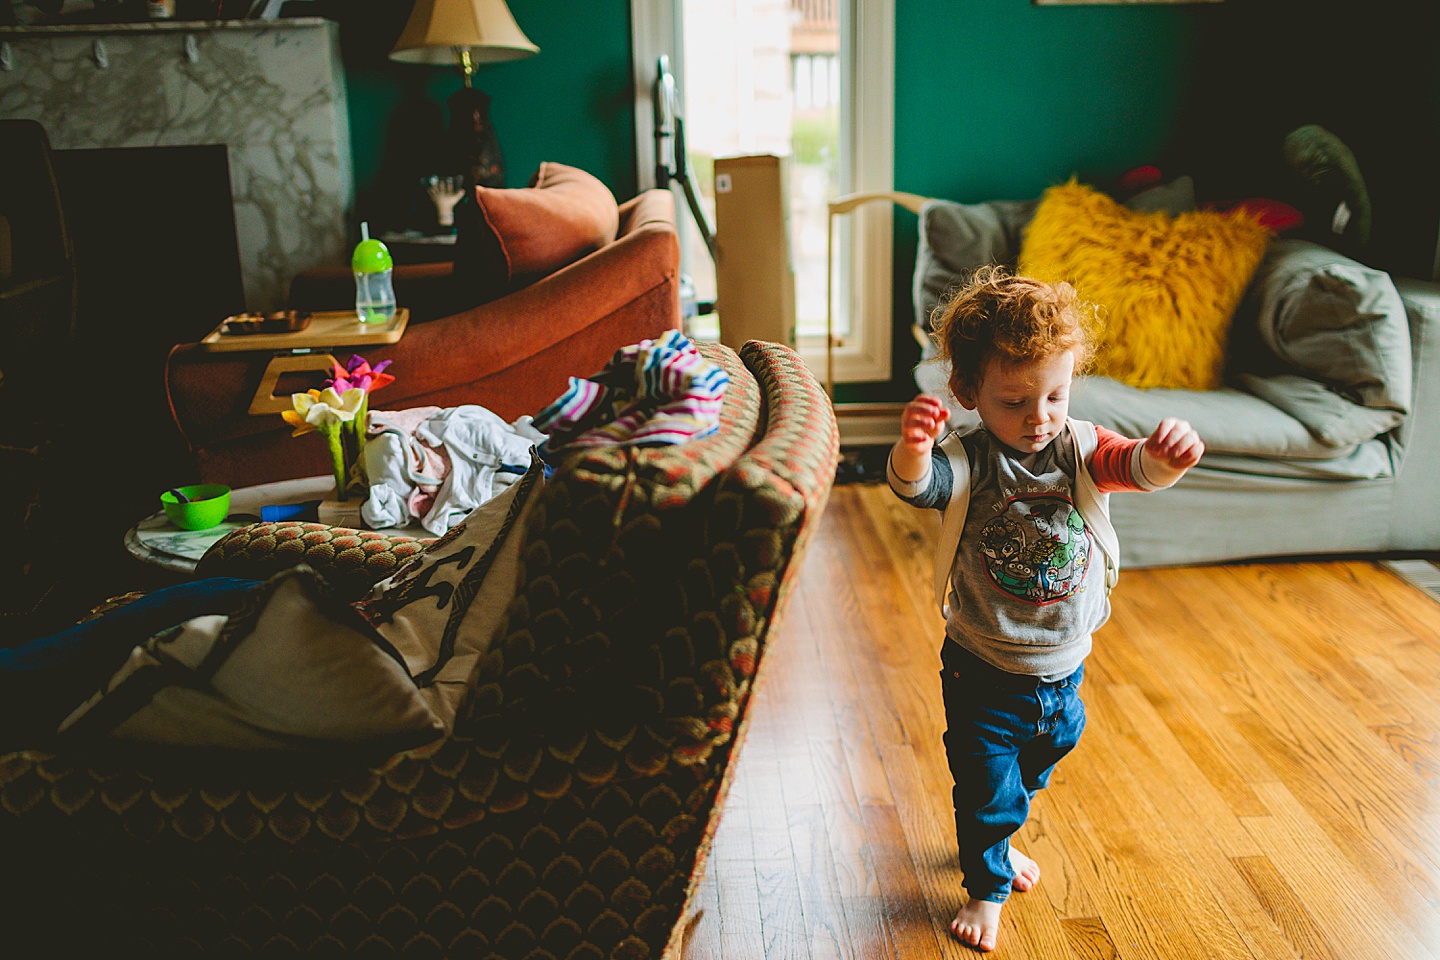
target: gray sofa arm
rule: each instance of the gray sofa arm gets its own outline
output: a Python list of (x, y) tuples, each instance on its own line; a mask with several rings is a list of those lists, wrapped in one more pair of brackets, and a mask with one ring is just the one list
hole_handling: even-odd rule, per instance
[[(1396, 504), (1403, 503), (1411, 496), (1427, 497), (1440, 471), (1440, 284), (1407, 278), (1394, 278), (1406, 307), (1410, 325), (1413, 373), (1412, 413), (1398, 431), (1400, 452), (1397, 473)], [(1416, 525), (1407, 522), (1409, 510), (1392, 511), (1392, 534), (1401, 549), (1435, 549), (1438, 544), (1425, 542), (1424, 526), (1416, 533)]]

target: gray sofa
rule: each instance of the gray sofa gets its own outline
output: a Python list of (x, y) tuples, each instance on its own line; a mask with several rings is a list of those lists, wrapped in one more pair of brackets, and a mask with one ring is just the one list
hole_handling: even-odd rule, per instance
[[(1126, 567), (1215, 562), (1257, 557), (1440, 551), (1440, 284), (1394, 278), (1311, 242), (1273, 239), (1232, 323), (1224, 386), (1214, 391), (1138, 390), (1105, 378), (1085, 376), (1074, 389), (1071, 413), (1131, 436), (1146, 436), (1165, 415), (1181, 416), (1194, 424), (1208, 445), (1204, 458), (1176, 487), (1157, 495), (1118, 495), (1110, 501)], [(918, 333), (923, 333), (940, 298), (983, 262), (1014, 264), (1036, 201), (963, 204), (931, 199), (922, 210), (914, 292)], [(919, 388), (945, 396), (960, 422), (974, 417), (957, 406), (944, 387), (947, 373), (930, 345), (915, 375)]]

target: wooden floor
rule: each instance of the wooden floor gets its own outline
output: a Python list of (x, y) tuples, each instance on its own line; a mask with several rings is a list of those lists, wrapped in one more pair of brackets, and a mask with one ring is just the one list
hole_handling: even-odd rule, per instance
[[(1056, 960), (1227, 958), (1440, 960), (1440, 605), (1375, 563), (1343, 562), (1125, 571), (1113, 597), (1114, 615), (1096, 638), (1082, 693), (1088, 709), (1088, 731), (1041, 796), (1015, 843), (1041, 863), (1042, 879), (1033, 891), (1011, 896), (993, 957)], [(973, 957), (946, 934), (963, 891), (955, 859), (938, 676), (939, 618), (926, 594), (936, 515), (907, 508), (880, 485), (837, 486), (762, 668), (744, 741), (702, 888), (689, 914), (688, 960)]]

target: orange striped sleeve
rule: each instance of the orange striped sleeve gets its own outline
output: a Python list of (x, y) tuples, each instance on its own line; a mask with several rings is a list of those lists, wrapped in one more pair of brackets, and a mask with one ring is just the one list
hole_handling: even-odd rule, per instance
[(1097, 425), (1097, 445), (1088, 466), (1100, 494), (1123, 491), (1147, 491), (1153, 489), (1153, 485), (1146, 482), (1143, 476), (1136, 476), (1140, 469), (1137, 462), (1139, 449), (1144, 443), (1144, 439), (1131, 439)]

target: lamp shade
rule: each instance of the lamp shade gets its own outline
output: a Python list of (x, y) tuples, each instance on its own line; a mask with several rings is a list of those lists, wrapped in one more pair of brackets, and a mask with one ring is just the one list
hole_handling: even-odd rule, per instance
[(504, 0), (416, 0), (413, 10), (390, 56), (391, 60), (438, 65), (456, 64), (458, 51), (467, 49), (474, 63), (499, 62), (524, 58), (536, 54), (539, 48), (528, 39), (518, 26)]

